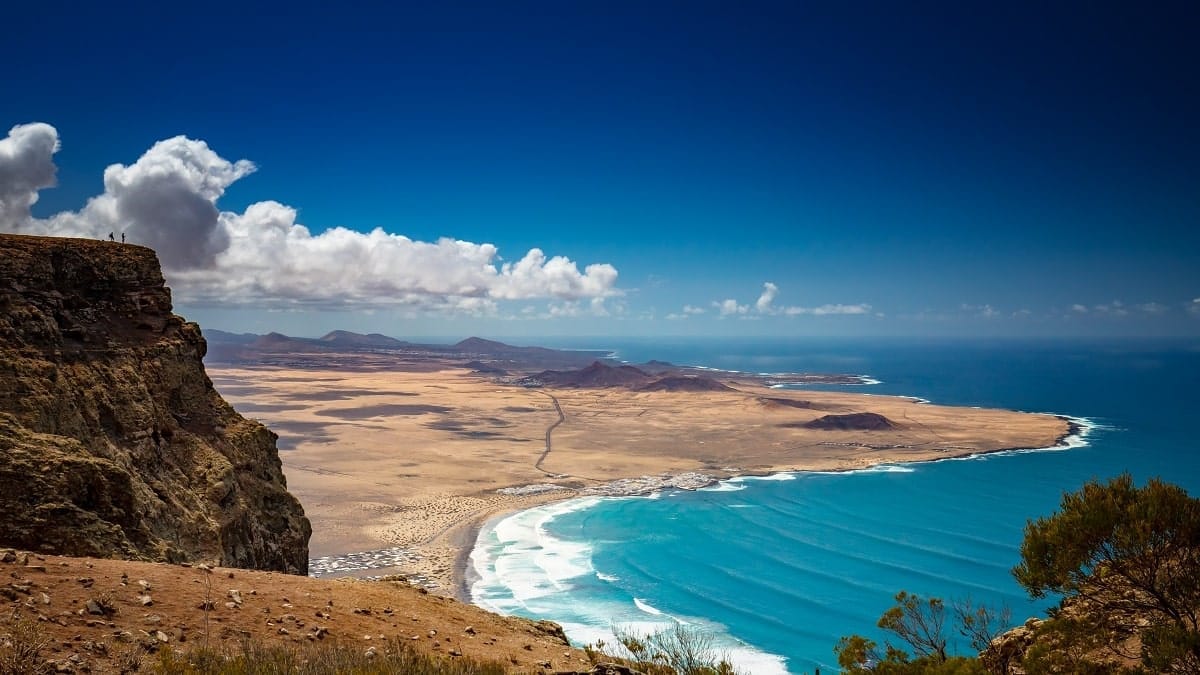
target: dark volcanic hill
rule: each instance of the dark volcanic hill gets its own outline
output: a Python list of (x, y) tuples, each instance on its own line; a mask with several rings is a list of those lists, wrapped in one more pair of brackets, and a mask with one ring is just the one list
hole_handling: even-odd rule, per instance
[(155, 253), (143, 247), (88, 240), (0, 235), (0, 545), (54, 553), (162, 561), (207, 561), (227, 566), (306, 573), (311, 528), (297, 500), (287, 491), (273, 432), (239, 415), (217, 394), (202, 365), (207, 346), (198, 326), (174, 314)]
[(546, 386), (591, 388), (618, 387), (634, 388), (648, 384), (654, 380), (652, 376), (633, 366), (610, 366), (598, 361), (580, 370), (564, 371), (547, 370), (524, 379), (525, 384), (539, 383)]
[(680, 392), (727, 391), (734, 391), (732, 388), (714, 379), (700, 376), (680, 376), (667, 376), (637, 388), (638, 391), (659, 392), (659, 391)]
[(868, 412), (837, 414), (830, 414), (800, 425), (805, 428), (827, 430), (847, 430), (870, 431), (887, 430), (900, 428), (899, 424), (880, 414)]
[(271, 332), (258, 338), (248, 345), (251, 348), (263, 351), (300, 353), (330, 351), (330, 346), (313, 339), (292, 337), (275, 332)]
[(411, 347), (411, 343), (377, 333), (367, 334), (362, 334), (341, 330), (334, 330), (319, 338), (319, 342), (340, 348), (379, 349), (401, 349)]

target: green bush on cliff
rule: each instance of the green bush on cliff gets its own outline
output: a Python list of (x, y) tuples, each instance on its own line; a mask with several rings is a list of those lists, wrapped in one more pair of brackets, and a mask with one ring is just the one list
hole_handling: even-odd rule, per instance
[[(1029, 626), (1027, 648), (1016, 656), (1025, 673), (1200, 673), (1200, 502), (1181, 488), (1154, 478), (1138, 488), (1128, 473), (1107, 482), (1089, 481), (1078, 491), (1064, 494), (1058, 513), (1028, 522), (1021, 548), (1021, 562), (1012, 571), (1017, 580), (1035, 599), (1056, 593), (1064, 598), (1047, 620)], [(922, 599), (902, 591), (896, 597), (897, 605), (885, 612), (877, 624), (900, 639), (907, 650), (887, 642), (882, 650), (874, 641), (857, 635), (842, 638), (835, 649), (840, 667), (848, 673), (985, 673), (979, 659), (948, 655), (946, 634), (947, 608), (939, 598)], [(966, 603), (953, 605), (958, 630), (978, 652), (986, 649), (996, 633), (1008, 623), (1009, 615)]]
[(1064, 495), (1058, 513), (1028, 523), (1021, 549), (1021, 562), (1012, 573), (1034, 598), (1053, 593), (1064, 596), (1064, 605), (1072, 607), (1069, 616), (1052, 617), (1042, 631), (1053, 631), (1059, 649), (1044, 655), (1046, 659), (1060, 658), (1062, 654), (1088, 650), (1097, 635), (1110, 635), (1110, 649), (1118, 650), (1125, 638), (1136, 637), (1141, 663), (1154, 672), (1200, 672), (1200, 500), (1190, 497), (1183, 489), (1154, 478), (1140, 488), (1125, 474), (1105, 483), (1090, 481), (1078, 491)]

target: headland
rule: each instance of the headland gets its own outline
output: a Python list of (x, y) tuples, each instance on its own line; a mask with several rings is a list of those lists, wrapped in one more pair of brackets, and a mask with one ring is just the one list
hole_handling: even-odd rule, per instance
[(314, 574), (365, 576), (401, 574), (437, 593), (464, 597), (466, 561), (481, 525), (490, 518), (551, 501), (583, 496), (625, 496), (672, 488), (694, 489), (727, 477), (791, 471), (841, 471), (893, 463), (931, 461), (1014, 449), (1053, 447), (1075, 430), (1069, 421), (1052, 415), (936, 405), (904, 397), (777, 388), (778, 383), (861, 384), (862, 376), (809, 374), (753, 375), (674, 366), (660, 361), (637, 365), (619, 363), (600, 353), (511, 346), (475, 338), (453, 345), (419, 345), (344, 333), (317, 339), (217, 334), (208, 368), (218, 390), (243, 414), (257, 418), (277, 433), (288, 484), (315, 525), (311, 545)]

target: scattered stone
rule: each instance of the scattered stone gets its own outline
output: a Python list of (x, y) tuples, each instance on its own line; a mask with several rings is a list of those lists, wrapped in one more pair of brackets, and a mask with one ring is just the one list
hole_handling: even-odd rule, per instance
[(376, 654), (376, 647), (370, 647), (364, 652), (364, 656), (369, 659), (375, 658)]
[(11, 563), (17, 560), (16, 552), (11, 549), (4, 549), (0, 551), (0, 562), (7, 563)]
[(448, 654), (453, 657), (458, 657), (462, 655), (462, 654), (459, 650), (455, 649), (450, 649), (452, 650), (449, 650)]
[(139, 580), (138, 583), (141, 588), (144, 592), (149, 592), (151, 589), (151, 585), (148, 581), (144, 580)]
[(81, 577), (76, 579), (77, 582), (81, 584), (85, 588), (90, 588), (94, 583), (94, 579), (90, 577)]
[(96, 600), (88, 600), (86, 603), (86, 611), (90, 614), (103, 616), (105, 613), (104, 609)]
[(42, 604), (47, 605), (51, 604), (51, 599), (49, 595), (43, 592), (39, 594)]
[(238, 605), (242, 605), (243, 601), (242, 597), (239, 591), (234, 589), (228, 590), (228, 594), (232, 601)]
[(47, 568), (43, 565), (26, 565), (25, 568), (28, 571), (45, 573)]
[(149, 606), (153, 605), (153, 599), (149, 594), (145, 594), (138, 596), (138, 600), (142, 606)]
[(231, 610), (239, 608), (239, 607), (238, 603), (231, 601), (224, 603), (226, 608), (231, 609)]
[(432, 629), (428, 631), (428, 637), (432, 638), (437, 635), (437, 631)]
[(465, 633), (471, 635), (476, 635), (476, 631), (473, 626), (467, 626), (464, 630)]
[(289, 631), (285, 628), (284, 627), (280, 627), (277, 632), (281, 635), (288, 635)]
[(156, 625), (161, 624), (162, 620), (161, 616), (152, 614), (147, 616), (142, 620), (144, 624), (152, 625)]
[(160, 630), (155, 632), (154, 636), (157, 641), (161, 643), (165, 643), (169, 642), (169, 636), (165, 633)]

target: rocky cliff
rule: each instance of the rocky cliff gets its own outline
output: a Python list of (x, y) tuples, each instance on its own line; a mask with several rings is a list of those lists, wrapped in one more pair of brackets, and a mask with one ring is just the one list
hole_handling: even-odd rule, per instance
[(154, 252), (146, 248), (100, 241), (0, 235), (0, 545), (64, 554), (163, 561), (213, 561), (225, 566), (306, 573), (310, 527), (297, 500), (287, 491), (273, 432), (237, 414), (215, 391), (201, 364), (207, 346), (198, 326), (172, 313), (171, 297)]

